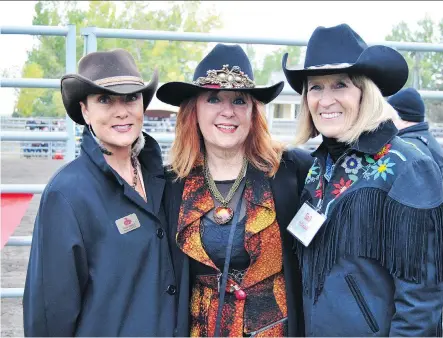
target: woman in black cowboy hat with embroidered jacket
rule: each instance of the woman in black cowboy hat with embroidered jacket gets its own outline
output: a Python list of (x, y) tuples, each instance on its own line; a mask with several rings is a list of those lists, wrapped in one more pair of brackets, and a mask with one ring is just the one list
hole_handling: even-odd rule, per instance
[(281, 145), (272, 141), (264, 117), (264, 104), (271, 102), (283, 89), (282, 81), (270, 87), (256, 88), (250, 63), (241, 47), (218, 44), (197, 66), (192, 83), (174, 82), (164, 84), (157, 92), (157, 97), (164, 102), (180, 107), (177, 117), (176, 138), (172, 147), (171, 170), (165, 193), (166, 211), (169, 220), (170, 232), (178, 289), (179, 306), (176, 335), (181, 336), (241, 336), (245, 335), (270, 336), (304, 336), (301, 294), (301, 280), (297, 262), (291, 251), (291, 236), (285, 229), (298, 208), (299, 195), (312, 160), (308, 153), (298, 150), (284, 151)]
[(404, 84), (408, 76), (407, 64), (398, 52), (386, 46), (368, 46), (347, 24), (330, 28), (318, 27), (309, 40), (304, 68), (300, 70), (286, 69), (287, 54), (283, 60), (283, 68), (288, 82), (302, 97), (297, 136), (298, 143), (304, 143), (310, 138), (322, 134), (323, 142), (313, 154), (316, 158), (306, 179), (302, 200), (311, 204), (301, 207), (305, 210), (291, 229), (296, 237), (303, 278), (306, 336), (436, 336), (440, 333), (443, 302), (443, 185), (439, 169), (433, 160), (396, 136), (397, 130), (392, 122), (395, 112), (382, 96), (394, 95)]
[(62, 77), (61, 86), (63, 102), (69, 116), (78, 124), (85, 125), (80, 156), (68, 164), (52, 177), (43, 193), (35, 225), (24, 295), (24, 331), (26, 336), (172, 336), (175, 317), (175, 281), (165, 228), (165, 217), (161, 202), (165, 183), (160, 149), (156, 141), (142, 131), (144, 113), (155, 92), (158, 82), (156, 72), (149, 84), (145, 85), (131, 55), (125, 49), (106, 52), (97, 52), (87, 55), (80, 60), (78, 74), (69, 74)]

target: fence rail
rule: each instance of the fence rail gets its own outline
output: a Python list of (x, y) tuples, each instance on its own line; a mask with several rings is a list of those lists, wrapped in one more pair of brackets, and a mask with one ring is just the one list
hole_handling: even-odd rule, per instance
[(22, 78), (13, 78), (9, 79), (3, 78), (0, 81), (0, 86), (5, 88), (9, 87), (14, 88), (53, 88), (55, 89), (60, 88), (60, 79), (56, 79)]
[(32, 241), (32, 236), (11, 236), (6, 244), (6, 246), (27, 246), (31, 245)]
[[(434, 91), (422, 90), (418, 90), (423, 99), (442, 100), (443, 100), (443, 91)], [(280, 94), (281, 95), (299, 95), (286, 84), (285, 88), (284, 88)]]
[(24, 292), (24, 288), (1, 288), (1, 298), (19, 298), (23, 297)]
[(0, 26), (0, 34), (8, 34), (13, 35), (11, 34), (24, 35), (32, 35), (53, 36), (67, 36), (70, 32), (71, 27), (76, 27), (73, 25), (69, 25), (64, 27), (54, 26), (45, 26), (36, 25), (32, 26)]
[[(112, 29), (92, 27), (88, 27), (81, 30), (82, 35), (91, 37), (92, 39), (88, 41), (91, 45), (97, 47), (96, 38), (113, 38), (132, 39), (155, 40), (183, 41), (204, 42), (235, 43), (254, 44), (276, 45), (297, 46), (307, 46), (308, 39), (297, 39), (277, 38), (237, 35), (233, 36), (210, 33), (180, 32), (144, 30), (116, 29)], [(400, 42), (392, 41), (383, 41), (381, 42), (368, 42), (368, 46), (381, 44), (400, 50), (430, 52), (443, 52), (443, 43)]]
[(22, 131), (0, 131), (0, 140), (3, 141), (68, 141), (70, 136), (65, 132), (44, 132)]

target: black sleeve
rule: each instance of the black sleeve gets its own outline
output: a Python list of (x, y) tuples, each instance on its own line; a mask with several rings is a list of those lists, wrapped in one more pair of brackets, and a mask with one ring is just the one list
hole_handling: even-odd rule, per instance
[(163, 203), (167, 221), (167, 229), (166, 229), (168, 237), (170, 251), (175, 271), (176, 280), (179, 281), (181, 277), (183, 254), (176, 244), (176, 238), (178, 221), (184, 185), (184, 180), (176, 180), (176, 175), (170, 171), (165, 171), (166, 184), (163, 199)]
[(314, 160), (308, 151), (298, 148), (293, 148), (288, 151), (288, 158), (294, 162), (298, 181), (299, 194), (300, 196), (303, 190), (306, 177), (309, 170)]

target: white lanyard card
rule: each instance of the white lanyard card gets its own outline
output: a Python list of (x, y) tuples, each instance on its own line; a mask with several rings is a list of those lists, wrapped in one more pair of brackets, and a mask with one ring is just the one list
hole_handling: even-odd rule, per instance
[(291, 221), (287, 228), (288, 231), (296, 238), (306, 247), (308, 247), (310, 243), (321, 227), (326, 220), (326, 216), (316, 211), (312, 205), (307, 202), (305, 202)]

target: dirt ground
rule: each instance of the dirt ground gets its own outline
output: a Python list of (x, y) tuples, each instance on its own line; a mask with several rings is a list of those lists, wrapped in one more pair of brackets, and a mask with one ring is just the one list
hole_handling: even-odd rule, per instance
[[(1, 184), (46, 184), (50, 178), (65, 162), (61, 160), (31, 159), (16, 159), (4, 157), (1, 160)], [(24, 288), (30, 246), (19, 247), (6, 246), (0, 251), (1, 259), (1, 288)], [(3, 298), (1, 301), (1, 337), (12, 337), (23, 336), (22, 298)], [(34, 195), (29, 207), (20, 224), (13, 234), (13, 236), (23, 236), (32, 235), (34, 221), (40, 201), (40, 195)]]

